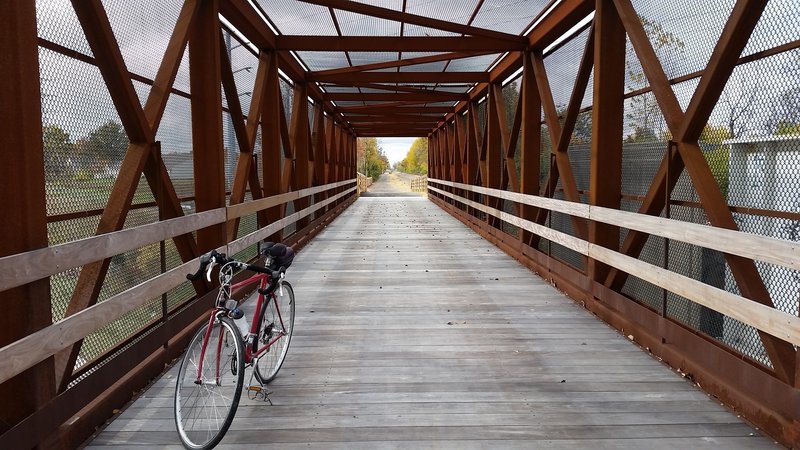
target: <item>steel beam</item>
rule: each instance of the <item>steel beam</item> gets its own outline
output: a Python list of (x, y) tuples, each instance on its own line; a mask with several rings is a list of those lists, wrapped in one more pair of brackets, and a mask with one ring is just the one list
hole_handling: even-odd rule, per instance
[[(616, 209), (621, 209), (622, 145), (624, 109), (625, 57), (625, 31), (612, 4), (602, 0), (598, 0), (594, 25), (587, 43), (587, 55), (591, 52), (594, 57), (594, 73), (589, 204)], [(589, 225), (589, 242), (618, 251), (620, 243), (620, 231), (619, 227), (592, 221)], [(603, 282), (609, 271), (609, 267), (590, 258), (588, 264), (588, 277), (595, 281)], [(579, 100), (577, 105), (570, 105), (570, 108), (580, 108)]]
[[(580, 196), (567, 151), (568, 145), (572, 130), (564, 131), (561, 126), (553, 98), (541, 52), (534, 52), (532, 63), (546, 122), (554, 150), (554, 156), (566, 200), (578, 203), (582, 202)], [(576, 236), (584, 239), (588, 237), (588, 229), (585, 221), (574, 216), (571, 218)], [(580, 80), (574, 88), (572, 97), (583, 96), (580, 90)], [(573, 107), (573, 111), (567, 111), (577, 115), (577, 110)], [(583, 82), (583, 93), (587, 85)], [(570, 121), (565, 121), (565, 125), (569, 125)], [(551, 177), (555, 174), (551, 170)]]
[(351, 73), (327, 75), (311, 73), (307, 75), (307, 80), (316, 82), (341, 84), (360, 83), (468, 83), (487, 82), (490, 75), (486, 72), (360, 72), (358, 73)]
[[(183, 215), (182, 210), (162, 163), (153, 161), (152, 142), (143, 144), (134, 142), (129, 145), (122, 162), (119, 174), (114, 183), (107, 205), (103, 210), (97, 230), (97, 235), (122, 229), (142, 172), (146, 175), (155, 198), (168, 218)], [(160, 123), (187, 42), (190, 28), (198, 11), (197, 1), (187, 1), (182, 8), (144, 108), (143, 114), (135, 113), (129, 115), (134, 118), (146, 117), (148, 130), (144, 132), (143, 136), (154, 137)], [(82, 3), (79, 18), (84, 29), (95, 30), (86, 35), (91, 48), (98, 48), (97, 53), (109, 57), (95, 60), (98, 66), (114, 66), (123, 63), (116, 41), (104, 41), (113, 36), (105, 11), (96, 10), (98, 4)], [(98, 297), (109, 266), (110, 259), (83, 266), (64, 316), (70, 316), (95, 303)], [(55, 354), (56, 381), (59, 391), (63, 391), (68, 385), (82, 342), (77, 342), (71, 348)], [(123, 96), (115, 103), (122, 103), (132, 100), (124, 86), (132, 83), (124, 67), (109, 67), (100, 71), (104, 78), (127, 77), (121, 80), (105, 81), (117, 87), (111, 94)], [(190, 234), (175, 239), (176, 247), (184, 260), (193, 257), (196, 251), (194, 239)], [(198, 293), (203, 293), (207, 290), (204, 281), (199, 280), (193, 284)], [(141, 108), (137, 98), (135, 103), (127, 103), (126, 110)], [(137, 128), (142, 125), (136, 122), (132, 126)], [(159, 171), (158, 164), (164, 169)]]
[(329, 93), (323, 94), (323, 99), (329, 101), (355, 101), (364, 102), (368, 101), (389, 102), (411, 101), (431, 103), (450, 101), (454, 102), (458, 100), (463, 99), (466, 95), (459, 93), (445, 93), (441, 92), (423, 93), (364, 93), (354, 92), (352, 93)]
[[(523, 57), (523, 70), (520, 95), (522, 128), (522, 140), (520, 148), (520, 192), (524, 194), (539, 195), (540, 188), (539, 183), (540, 172), (541, 130), (540, 120), (541, 114), (541, 103), (533, 71), (531, 54), (526, 51)], [(526, 220), (535, 220), (537, 208), (521, 204), (520, 217)], [(523, 244), (529, 244), (533, 235), (529, 231), (521, 230), (520, 237)]]
[[(226, 193), (223, 142), (221, 82), (218, 0), (201, 1), (199, 10), (191, 31), (189, 48), (192, 132), (195, 200), (196, 211), (201, 212), (226, 206)], [(197, 240), (199, 251), (205, 252), (223, 245), (226, 241), (226, 229), (224, 224), (197, 230)]]
[(342, 0), (299, 0), (303, 2), (324, 6), (340, 10), (348, 11), (368, 16), (426, 27), (466, 35), (477, 36), (508, 41), (514, 43), (525, 42), (524, 38), (520, 36), (482, 28), (465, 25), (455, 22), (447, 21), (371, 5), (365, 3)]
[(276, 49), (290, 51), (327, 51), (386, 52), (443, 52), (476, 51), (502, 52), (523, 50), (526, 46), (526, 42), (512, 42), (503, 40), (478, 37), (443, 37), (439, 36), (423, 37), (388, 37), (372, 36), (367, 39), (360, 36), (276, 36)]
[(427, 56), (402, 59), (340, 68), (313, 72), (309, 72), (309, 76), (322, 76), (343, 74), (361, 72), (391, 68), (397, 68), (442, 61), (447, 61), (485, 55), (494, 53), (495, 52), (477, 51), (463, 51), (461, 52), (450, 52)]
[[(0, 92), (0, 117), (0, 153), (4, 162), (0, 165), (0, 187), (8, 194), (0, 203), (3, 219), (0, 223), (0, 257), (26, 252), (48, 246), (45, 191), (45, 171), (42, 130), (36, 14), (34, 2), (7, 2), (0, 17)], [(0, 330), (0, 347), (10, 344), (52, 324), (52, 310), (49, 277), (37, 281), (2, 292), (0, 303), (5, 319)], [(53, 358), (49, 358), (0, 385), (0, 434), (4, 433), (31, 414), (56, 395)], [(48, 435), (55, 430), (38, 430), (43, 435)]]
[(698, 86), (686, 111), (686, 119), (675, 135), (675, 141), (696, 142), (705, 126), (743, 51), (769, 0), (750, 0), (737, 2), (728, 21), (725, 26)]
[[(490, 86), (486, 110), (487, 138), (486, 142), (485, 155), (486, 177), (483, 181), (483, 187), (502, 189), (502, 166), (504, 162), (504, 148), (503, 143), (508, 141), (508, 131), (505, 116), (502, 92), (502, 87), (498, 83)], [(501, 200), (493, 197), (486, 196), (486, 203), (489, 207), (502, 210)], [(487, 214), (487, 220), (490, 225), (497, 228), (501, 228), (501, 221), (493, 216)]]
[[(675, 135), (680, 132), (686, 120), (658, 59), (630, 0), (614, 0), (617, 12), (629, 36), (647, 77), (653, 87), (653, 91), (670, 130)], [(723, 196), (697, 143), (683, 141), (678, 143), (679, 154), (696, 189), (711, 224), (716, 227), (731, 229), (738, 229), (727, 202)], [(761, 276), (752, 260), (725, 254), (725, 258), (728, 263), (743, 296), (768, 306), (774, 307), (768, 291)], [(796, 350), (787, 342), (765, 333), (758, 332), (769, 356), (777, 377), (788, 383), (794, 383)], [(696, 96), (705, 97), (705, 92), (696, 92)], [(742, 7), (751, 1), (745, 0), (737, 7)], [(727, 44), (721, 41), (718, 46)], [(710, 99), (703, 98), (704, 103)], [(651, 188), (648, 195), (655, 190)]]
[[(294, 163), (294, 182), (291, 187), (295, 190), (311, 187), (311, 151), (309, 139), (309, 119), (307, 91), (306, 83), (295, 83), (294, 88), (290, 130), (295, 158)], [(296, 210), (305, 209), (309, 204), (308, 198), (302, 198), (295, 201)], [(308, 225), (308, 217), (298, 220), (297, 230), (304, 228)]]

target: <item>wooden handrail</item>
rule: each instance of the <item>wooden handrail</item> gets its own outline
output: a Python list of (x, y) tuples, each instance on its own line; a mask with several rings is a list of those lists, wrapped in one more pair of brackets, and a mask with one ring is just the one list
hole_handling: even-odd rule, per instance
[(426, 176), (420, 176), (411, 180), (410, 187), (412, 192), (426, 192), (428, 180)]
[[(195, 270), (200, 258), (196, 258), (135, 286), (27, 336), (0, 349), (0, 359), (6, 362), (0, 366), (0, 384), (41, 361), (66, 348), (127, 313), (185, 282), (185, 275)], [(61, 267), (56, 272), (77, 266), (68, 258), (76, 258), (88, 248), (92, 249), (89, 263), (113, 256), (110, 252), (133, 245), (122, 240), (131, 239), (139, 246), (148, 245), (170, 237), (187, 233), (206, 226), (222, 223), (233, 218), (225, 214), (229, 208), (236, 208), (242, 205), (230, 207), (190, 215), (183, 218), (166, 221), (77, 241), (80, 245), (63, 245), (1, 258), (2, 264), (35, 268), (38, 261), (49, 256), (55, 261), (48, 262), (47, 268), (57, 267), (61, 264), (70, 264), (69, 268)], [(357, 190), (356, 185), (342, 192), (286, 217), (217, 249), (228, 254), (234, 254), (285, 227), (344, 197), (351, 195)], [(355, 179), (297, 191), (289, 200), (355, 183)], [(33, 273), (24, 276), (35, 279), (43, 278), (51, 274)], [(262, 199), (251, 203), (271, 206)], [(236, 212), (249, 211), (249, 208), (238, 208)], [(286, 194), (269, 198), (285, 198)], [(142, 236), (136, 235), (137, 230)]]
[(653, 235), (708, 248), (793, 269), (800, 270), (800, 246), (794, 242), (732, 230), (630, 212), (554, 199), (451, 182), (429, 178), (429, 182), (538, 207), (595, 221), (644, 232)]
[[(693, 279), (549, 228), (429, 185), (429, 190), (445, 196), (557, 243), (591, 258), (624, 271), (653, 284), (795, 345), (800, 345), (800, 318)], [(706, 243), (713, 243), (715, 249), (728, 253), (765, 260), (776, 261), (787, 267), (794, 267), (797, 263), (794, 243), (731, 230), (712, 229), (714, 232), (723, 231), (730, 233), (724, 239), (717, 235), (712, 240), (704, 236), (700, 231), (710, 232), (711, 227), (587, 205), (496, 190), (431, 179), (430, 182), (511, 200), (542, 207), (547, 204), (562, 212), (574, 211), (590, 219), (660, 235), (669, 234), (671, 239), (702, 246)], [(769, 255), (758, 245), (770, 243), (773, 249), (781, 249), (793, 256), (787, 260), (780, 260), (773, 255)], [(634, 224), (632, 219), (638, 220), (648, 218), (643, 225)]]
[(326, 191), (353, 183), (355, 179), (301, 190), (217, 209), (202, 212), (110, 233), (95, 236), (59, 245), (8, 256), (0, 258), (0, 292), (44, 278), (66, 270), (101, 260), (138, 248), (172, 238), (227, 221), (306, 196)]
[(357, 183), (359, 196), (362, 192), (366, 192), (373, 182), (372, 177), (368, 177), (360, 172), (357, 172)]

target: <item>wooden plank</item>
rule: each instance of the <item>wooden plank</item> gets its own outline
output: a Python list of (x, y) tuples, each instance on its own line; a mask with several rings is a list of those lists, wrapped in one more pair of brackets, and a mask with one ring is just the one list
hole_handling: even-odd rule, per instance
[[(196, 270), (199, 259), (194, 259), (132, 288), (126, 290), (103, 301), (74, 314), (50, 326), (0, 349), (0, 357), (7, 358), (8, 362), (0, 367), (0, 383), (41, 361), (83, 339), (92, 332), (112, 322), (126, 313), (149, 302), (154, 298), (185, 282), (185, 275)], [(223, 247), (219, 251), (226, 251)]]
[(429, 190), (439, 193), (447, 197), (452, 198), (516, 226), (520, 227), (589, 257), (626, 272), (702, 305), (724, 314), (789, 343), (797, 345), (800, 341), (800, 317), (793, 316), (776, 309), (714, 287), (693, 279), (638, 260), (605, 248), (517, 217), (499, 210), (456, 196), (445, 191), (429, 186)]
[(587, 205), (579, 205), (566, 201), (460, 184), (431, 178), (428, 183), (436, 183), (479, 193), (485, 195), (491, 195), (508, 200), (608, 224), (638, 231), (648, 234), (720, 251), (726, 253), (767, 262), (800, 271), (800, 249), (791, 242), (785, 240), (676, 220), (607, 208)]
[[(81, 311), (35, 333), (31, 334), (0, 349), (0, 358), (13, 362), (0, 366), (0, 384), (37, 363), (81, 340), (91, 333), (99, 329), (138, 307), (148, 303), (154, 298), (172, 289), (186, 281), (185, 275), (194, 272), (199, 262), (198, 257), (177, 267)], [(234, 254), (275, 232), (309, 215), (341, 197), (351, 194), (355, 188), (351, 188), (334, 197), (291, 215), (264, 228), (216, 249), (227, 254)]]
[(719, 312), (794, 345), (800, 345), (800, 318), (770, 307), (693, 279), (595, 245), (590, 243), (588, 256), (602, 261), (699, 304)]
[[(422, 448), (585, 448), (587, 442), (600, 449), (665, 448), (673, 444), (695, 449), (722, 442), (737, 448), (772, 448), (772, 441), (764, 438), (680, 376), (664, 366), (505, 255), (425, 198), (361, 197), (299, 253), (287, 275), (298, 298), (292, 346), (282, 370), (271, 386), (273, 406), (243, 398), (231, 429), (219, 447), (256, 446), (268, 448), (385, 449), (411, 445)], [(180, 446), (172, 415), (174, 368), (87, 445), (91, 449), (115, 445)], [(264, 431), (270, 436), (270, 445), (263, 442)]]
[(572, 202), (545, 197), (535, 196), (506, 191), (450, 182), (433, 178), (429, 178), (429, 183), (438, 183), (446, 186), (453, 187), (485, 195), (492, 196), (519, 203), (524, 203), (533, 206), (583, 218), (590, 218), (590, 206), (585, 204), (580, 204)]
[(208, 226), (221, 223), (226, 220), (225, 209), (218, 209), (162, 221), (133, 228), (99, 235), (63, 244), (8, 256), (0, 258), (0, 271), (8, 275), (0, 280), (0, 291), (8, 289), (50, 276), (60, 272), (108, 258), (131, 250), (186, 234)]
[(575, 251), (583, 255), (588, 255), (588, 242), (582, 240), (565, 233), (554, 230), (545, 226), (521, 219), (513, 215), (492, 207), (487, 206), (464, 198), (458, 198), (453, 194), (429, 185), (428, 190), (439, 193), (446, 197), (454, 199), (471, 207), (508, 223), (524, 229), (537, 235)]
[(328, 205), (333, 203), (343, 198), (356, 191), (356, 186), (342, 192), (323, 201), (314, 204), (302, 210), (298, 211), (279, 220), (274, 222), (267, 226), (240, 238), (232, 242), (227, 245), (229, 253), (233, 254), (243, 250), (252, 245), (267, 238), (273, 234), (292, 224), (298, 223), (313, 213), (322, 209)]

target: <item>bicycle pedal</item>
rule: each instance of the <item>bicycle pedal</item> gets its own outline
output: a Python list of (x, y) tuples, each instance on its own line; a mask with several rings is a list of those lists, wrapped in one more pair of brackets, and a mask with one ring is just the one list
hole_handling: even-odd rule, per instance
[(261, 386), (253, 385), (246, 388), (248, 389), (246, 390), (250, 391), (265, 395), (269, 395), (273, 393), (273, 391)]
[(268, 397), (275, 391), (259, 386), (254, 385), (247, 387), (248, 397), (254, 400), (258, 399), (263, 401), (268, 402), (272, 405), (271, 399)]

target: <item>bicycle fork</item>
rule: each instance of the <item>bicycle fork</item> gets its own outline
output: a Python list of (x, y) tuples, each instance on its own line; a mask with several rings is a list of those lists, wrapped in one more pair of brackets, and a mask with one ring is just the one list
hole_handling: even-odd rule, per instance
[[(202, 386), (203, 382), (202, 376), (203, 372), (203, 367), (208, 344), (211, 338), (214, 320), (217, 320), (217, 314), (212, 314), (209, 320), (205, 333), (204, 333), (202, 346), (197, 368), (197, 376), (194, 383)], [(224, 327), (221, 326), (219, 340), (217, 346), (216, 370), (215, 375), (215, 382), (218, 387), (220, 384), (220, 356), (222, 349), (222, 344), (224, 332)]]

